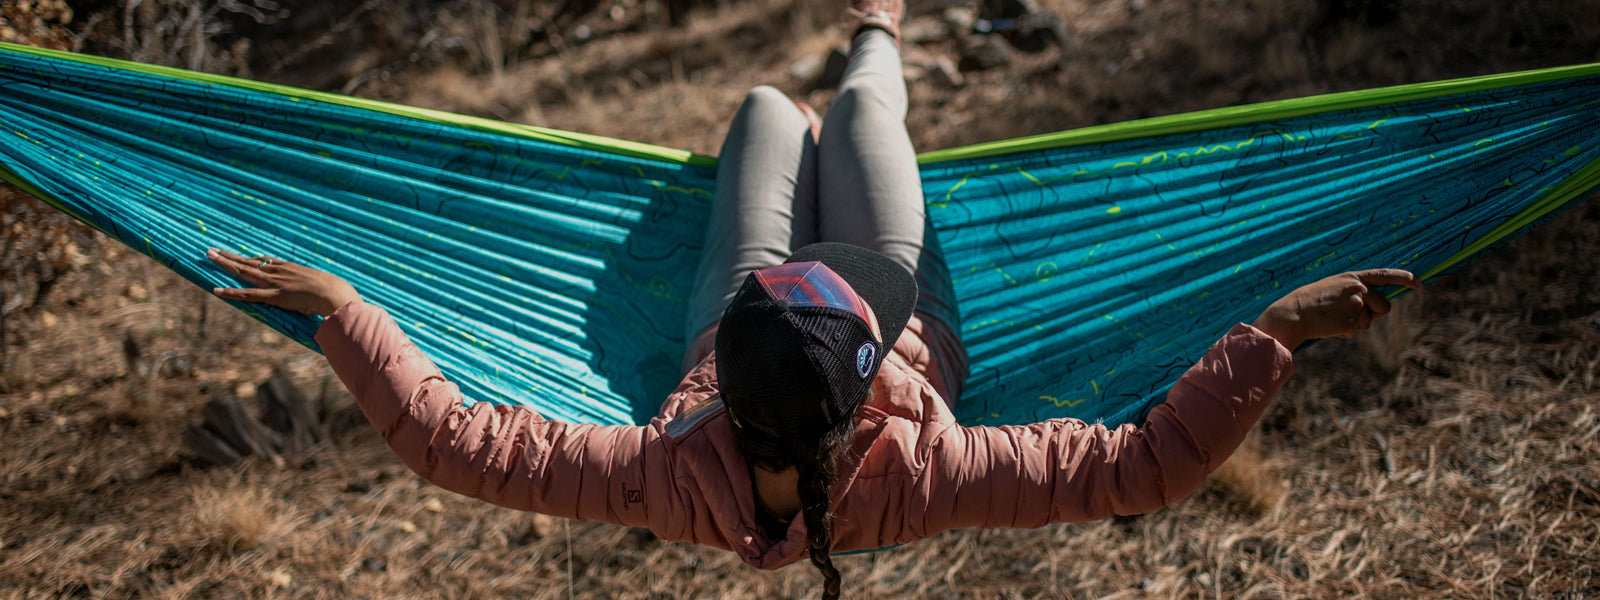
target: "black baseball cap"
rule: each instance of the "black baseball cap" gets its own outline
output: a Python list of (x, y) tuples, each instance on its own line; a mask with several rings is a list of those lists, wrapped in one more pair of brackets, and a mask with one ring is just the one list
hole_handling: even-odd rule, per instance
[(722, 399), (736, 427), (774, 440), (797, 436), (816, 438), (852, 416), (865, 398), (887, 352), (893, 347), (915, 308), (918, 292), (914, 277), (904, 267), (885, 256), (854, 245), (826, 242), (806, 246), (794, 252), (785, 263), (750, 273), (724, 313), (716, 336), (717, 372)]

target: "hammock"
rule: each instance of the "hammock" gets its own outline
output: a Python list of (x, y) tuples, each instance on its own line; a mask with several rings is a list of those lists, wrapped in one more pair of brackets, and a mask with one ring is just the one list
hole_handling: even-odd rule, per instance
[[(551, 418), (607, 424), (643, 423), (678, 380), (686, 307), (714, 183), (714, 158), (674, 150), (167, 68), (0, 44), (0, 177), (166, 265), (203, 288), (237, 284), (202, 258), (207, 246), (283, 257), (336, 273), (393, 314), (407, 334), (475, 401), (532, 405)], [(972, 372), (955, 412), (966, 424), (1015, 424), (1065, 416), (1113, 424), (1137, 420), (1217, 337), (1292, 288), (1345, 270), (1394, 266), (1432, 278), (1548, 217), (1600, 182), (1600, 64), (1337, 94), (1171, 116), (921, 154), (927, 209), (949, 264), (961, 310), (958, 330), (972, 357)], [(234, 306), (310, 348), (319, 319), (237, 302)]]

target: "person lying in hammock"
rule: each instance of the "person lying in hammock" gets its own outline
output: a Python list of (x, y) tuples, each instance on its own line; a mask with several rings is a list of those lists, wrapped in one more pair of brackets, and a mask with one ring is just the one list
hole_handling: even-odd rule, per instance
[(837, 598), (841, 580), (829, 553), (890, 547), (961, 527), (1029, 527), (1149, 512), (1186, 496), (1230, 456), (1293, 370), (1291, 351), (1306, 339), (1351, 335), (1390, 310), (1379, 285), (1420, 286), (1413, 274), (1392, 268), (1341, 274), (1298, 289), (1274, 303), (1252, 324), (1238, 324), (1181, 377), (1142, 425), (1110, 428), (1065, 417), (1021, 427), (963, 427), (951, 415), (966, 373), (966, 355), (950, 324), (958, 323), (950, 279), (927, 227), (915, 154), (904, 124), (907, 102), (897, 38), (900, 1), (858, 0), (852, 11), (859, 21), (846, 74), (825, 121), (768, 86), (750, 91), (733, 121), (719, 156), (716, 193), (687, 325), (692, 340), (682, 381), (647, 426), (608, 426), (550, 421), (529, 407), (463, 403), (461, 392), (406, 337), (382, 308), (365, 303), (349, 284), (331, 274), (275, 259), (209, 251), (210, 260), (255, 287), (214, 290), (218, 296), (326, 316), (316, 336), (330, 364), (398, 456), (418, 474), (448, 489), (515, 509), (642, 527), (667, 540), (686, 540), (733, 551), (750, 565), (771, 570), (807, 558), (824, 574), (824, 598)]

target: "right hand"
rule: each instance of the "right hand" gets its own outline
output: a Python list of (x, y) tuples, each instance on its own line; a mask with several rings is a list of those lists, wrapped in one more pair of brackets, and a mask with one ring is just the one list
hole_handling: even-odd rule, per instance
[(301, 265), (264, 256), (247, 258), (225, 251), (213, 248), (207, 251), (207, 257), (220, 267), (256, 287), (252, 288), (214, 288), (212, 292), (221, 298), (261, 303), (305, 314), (316, 314), (326, 317), (349, 303), (362, 300), (360, 296), (348, 282), (329, 273)]
[(1373, 269), (1331, 276), (1297, 289), (1270, 305), (1254, 323), (1255, 327), (1275, 338), (1291, 351), (1306, 340), (1330, 337), (1349, 337), (1370, 327), (1373, 321), (1391, 310), (1390, 301), (1376, 288), (1387, 285), (1402, 285), (1416, 290), (1423, 286), (1413, 273), (1398, 269)]

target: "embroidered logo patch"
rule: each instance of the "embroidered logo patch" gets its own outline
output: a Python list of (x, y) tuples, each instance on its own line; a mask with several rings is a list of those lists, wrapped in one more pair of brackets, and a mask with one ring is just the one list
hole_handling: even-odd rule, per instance
[(862, 379), (866, 379), (871, 371), (876, 353), (876, 347), (874, 343), (870, 342), (865, 342), (858, 350), (856, 360), (856, 365), (858, 376)]

